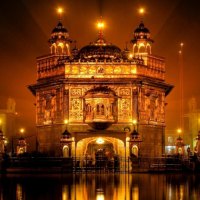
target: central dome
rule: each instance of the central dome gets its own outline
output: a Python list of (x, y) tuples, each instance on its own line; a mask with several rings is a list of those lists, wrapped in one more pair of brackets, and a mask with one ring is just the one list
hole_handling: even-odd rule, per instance
[(79, 57), (83, 59), (92, 59), (90, 58), (99, 59), (118, 59), (122, 57), (122, 52), (120, 48), (110, 43), (106, 42), (104, 38), (99, 38), (94, 42), (90, 43), (89, 45), (85, 46), (81, 49), (80, 49), (79, 53)]

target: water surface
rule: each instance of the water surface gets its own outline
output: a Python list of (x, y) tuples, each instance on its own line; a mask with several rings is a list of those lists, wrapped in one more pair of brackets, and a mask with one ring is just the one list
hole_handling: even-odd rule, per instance
[(187, 199), (196, 200), (200, 199), (200, 175), (186, 174), (165, 174), (167, 175), (159, 174), (110, 174), (78, 174), (76, 175), (13, 175), (1, 176), (0, 181), (0, 200), (73, 200), (144, 200), (189, 200)]

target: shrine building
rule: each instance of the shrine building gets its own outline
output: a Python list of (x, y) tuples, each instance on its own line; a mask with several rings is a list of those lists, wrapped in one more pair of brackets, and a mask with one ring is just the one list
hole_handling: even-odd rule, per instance
[(49, 40), (50, 50), (49, 55), (37, 57), (37, 79), (36, 83), (29, 86), (29, 88), (36, 98), (36, 121), (38, 145), (39, 151), (47, 154), (51, 156), (75, 157), (83, 157), (87, 155), (94, 158), (97, 153), (103, 153), (110, 158), (115, 155), (123, 157), (128, 157), (132, 155), (144, 157), (159, 157), (165, 152), (165, 115), (166, 97), (174, 86), (165, 82), (165, 61), (163, 57), (155, 56), (152, 52), (152, 45), (153, 41), (150, 36), (150, 32), (145, 26), (143, 22), (140, 23), (133, 33), (133, 37), (130, 38), (131, 44), (131, 49), (120, 50), (120, 48), (106, 40), (103, 34), (104, 23), (101, 20), (98, 24), (98, 36), (95, 40), (79, 49), (72, 47), (73, 40), (69, 37), (69, 32), (63, 25), (60, 19), (57, 26), (53, 29)]

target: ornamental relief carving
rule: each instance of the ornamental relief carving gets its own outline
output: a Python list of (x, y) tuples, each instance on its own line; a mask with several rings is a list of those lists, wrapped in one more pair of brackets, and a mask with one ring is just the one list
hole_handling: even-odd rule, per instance
[(125, 98), (123, 99), (119, 99), (119, 107), (118, 114), (119, 112), (118, 119), (121, 121), (130, 121), (131, 119), (131, 99), (127, 98), (125, 100)]
[(71, 96), (82, 96), (82, 89), (80, 88), (71, 88)]
[(150, 121), (163, 122), (165, 121), (164, 116), (165, 111), (164, 109), (165, 101), (165, 97), (163, 92), (155, 91), (148, 89), (146, 90), (142, 90), (141, 96), (140, 99), (140, 112), (141, 114), (140, 119), (142, 119)]
[(104, 72), (104, 68), (100, 66), (100, 67), (97, 68), (97, 74), (103, 74)]
[(83, 114), (82, 103), (82, 99), (78, 98), (70, 98), (70, 108), (69, 113), (70, 121), (82, 121), (83, 119)]
[(80, 104), (82, 104), (81, 99), (73, 99), (72, 97), (71, 102), (71, 110), (81, 110), (82, 109), (82, 105)]
[(43, 106), (44, 110), (44, 123), (46, 124), (51, 123), (53, 122), (55, 118), (56, 102), (56, 96), (51, 94), (47, 94), (45, 98), (44, 96)]
[(131, 94), (131, 89), (129, 88), (120, 88), (120, 96), (130, 96)]
[(119, 95), (119, 87), (114, 86), (112, 85), (107, 86), (114, 91), (116, 95)]
[(70, 121), (82, 121), (83, 119), (83, 112), (81, 111), (77, 111), (75, 112), (70, 112)]

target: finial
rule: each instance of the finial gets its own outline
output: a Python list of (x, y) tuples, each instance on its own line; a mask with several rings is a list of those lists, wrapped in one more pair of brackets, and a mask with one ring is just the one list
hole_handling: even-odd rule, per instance
[(102, 20), (102, 16), (101, 16), (99, 21), (97, 23), (97, 27), (99, 30), (99, 38), (102, 39), (103, 37), (103, 30), (105, 26), (104, 22)]
[(59, 21), (61, 21), (62, 17), (63, 10), (60, 6), (57, 10), (57, 12), (59, 16)]
[(141, 21), (143, 21), (143, 19), (145, 12), (145, 8), (144, 7), (140, 7), (138, 10), (138, 12), (141, 17)]

